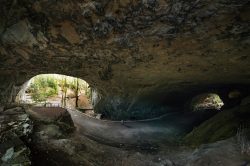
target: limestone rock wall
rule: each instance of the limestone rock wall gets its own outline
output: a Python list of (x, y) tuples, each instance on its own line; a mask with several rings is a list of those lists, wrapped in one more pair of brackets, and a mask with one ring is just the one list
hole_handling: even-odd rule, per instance
[(22, 107), (10, 106), (12, 107), (6, 107), (1, 110), (0, 111), (0, 123), (1, 121), (0, 130), (0, 165), (6, 166), (9, 165), (31, 165), (31, 162), (29, 158), (30, 152), (29, 148), (26, 145), (23, 141), (24, 140), (28, 141), (29, 139), (29, 135), (32, 133), (33, 129), (33, 123)]

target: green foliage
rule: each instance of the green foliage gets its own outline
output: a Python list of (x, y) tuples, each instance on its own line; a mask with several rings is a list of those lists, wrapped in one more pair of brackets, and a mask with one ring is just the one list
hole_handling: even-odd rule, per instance
[(28, 90), (29, 91), (31, 92), (31, 96), (34, 101), (39, 102), (46, 101), (47, 99), (48, 98), (52, 96), (57, 95), (58, 91), (58, 85), (56, 79), (53, 78), (48, 76), (39, 76), (35, 77)]
[(44, 74), (46, 75), (39, 75), (33, 78), (30, 86), (27, 90), (31, 95), (33, 101), (40, 102), (46, 101), (48, 98), (54, 96), (58, 94), (58, 92), (62, 92), (63, 94), (62, 100), (65, 105), (67, 94), (68, 89), (70, 89), (74, 91), (76, 95), (80, 95), (78, 94), (81, 93), (81, 90), (84, 90), (88, 98), (90, 98), (91, 92), (90, 94), (90, 89), (85, 81), (71, 77), (66, 76), (62, 75), (50, 75)]
[(219, 95), (212, 93), (204, 93), (206, 94), (201, 94), (197, 96), (194, 97), (191, 102), (190, 106), (192, 111), (209, 110), (220, 110), (221, 108), (224, 104)]
[(73, 82), (69, 82), (66, 86), (71, 89), (75, 91), (77, 88), (75, 81)]
[[(85, 95), (88, 96), (86, 97), (90, 99), (91, 97), (91, 88), (88, 87), (88, 84), (85, 83), (85, 81), (78, 79), (79, 82), (78, 87), (78, 91), (84, 90), (85, 91)], [(75, 91), (77, 90), (77, 79), (74, 79), (74, 81), (68, 82), (68, 84), (66, 86), (71, 89)]]
[(91, 97), (91, 88), (86, 88), (85, 90), (85, 94), (89, 100)]

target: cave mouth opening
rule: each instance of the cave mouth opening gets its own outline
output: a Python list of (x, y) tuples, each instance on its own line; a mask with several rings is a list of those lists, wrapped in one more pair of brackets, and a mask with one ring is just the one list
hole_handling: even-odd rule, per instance
[(15, 101), (17, 102), (15, 103), (30, 104), (37, 107), (61, 107), (81, 110), (86, 111), (90, 113), (94, 112), (93, 110), (93, 106), (92, 102), (93, 98), (93, 90), (87, 82), (79, 78), (58, 74), (41, 74), (36, 76), (35, 76), (23, 84), (21, 89), (17, 95)]

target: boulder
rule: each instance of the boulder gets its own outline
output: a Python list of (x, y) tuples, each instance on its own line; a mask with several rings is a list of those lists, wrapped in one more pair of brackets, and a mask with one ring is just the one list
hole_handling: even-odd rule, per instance
[(6, 151), (2, 157), (1, 159), (2, 163), (3, 161), (2, 166), (17, 165), (22, 165), (27, 166), (31, 165), (31, 163), (29, 159), (30, 150), (23, 144), (22, 146), (16, 147), (12, 147), (6, 150)]
[(14, 149), (12, 146), (11, 148), (7, 149), (5, 154), (2, 156), (1, 160), (4, 162), (6, 162), (12, 158), (14, 154)]
[(69, 113), (66, 109), (57, 107), (33, 107), (33, 108), (29, 110), (29, 114), (33, 117), (33, 119), (40, 122), (44, 122), (47, 124), (55, 125), (57, 126), (66, 134), (73, 132), (75, 128), (74, 125), (73, 121), (70, 114)]
[(75, 127), (72, 119), (69, 113), (67, 112), (69, 111), (65, 111), (63, 115), (62, 113), (61, 115), (56, 121), (56, 123), (60, 128), (61, 129), (67, 133), (70, 133), (74, 131), (75, 129)]
[(0, 129), (0, 141), (5, 141), (4, 138), (6, 138), (12, 135), (15, 136), (20, 137), (27, 136), (32, 132), (33, 128), (33, 124), (29, 117), (24, 110), (24, 108), (20, 107), (17, 107), (9, 109), (3, 111), (0, 115), (0, 120), (1, 124)]
[(97, 119), (101, 119), (102, 115), (103, 114), (97, 114), (96, 117)]
[(39, 128), (41, 131), (35, 134), (39, 135), (40, 138), (48, 138), (48, 139), (52, 138), (56, 138), (56, 139), (61, 137), (62, 135), (63, 137), (63, 134), (59, 127), (59, 126), (52, 124), (49, 124), (45, 125), (41, 125), (41, 127)]
[(22, 114), (23, 112), (23, 108), (21, 107), (13, 107), (15, 108), (11, 108), (4, 110), (3, 114), (8, 115)]

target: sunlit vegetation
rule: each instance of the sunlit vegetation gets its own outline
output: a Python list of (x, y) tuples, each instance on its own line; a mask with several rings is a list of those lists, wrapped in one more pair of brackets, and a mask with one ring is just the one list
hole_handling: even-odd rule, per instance
[(58, 85), (57, 80), (50, 76), (46, 76), (42, 75), (40, 76), (38, 76), (33, 79), (31, 84), (28, 90), (31, 94), (32, 99), (37, 102), (47, 101), (45, 100), (50, 97), (58, 94)]
[(222, 100), (219, 96), (219, 95), (212, 93), (203, 93), (205, 94), (201, 94), (193, 98), (191, 102), (191, 108), (193, 111), (208, 110), (220, 110), (224, 104)]
[(49, 98), (55, 97), (60, 98), (60, 101), (62, 106), (66, 106), (67, 104), (67, 100), (71, 98), (75, 98), (75, 107), (79, 107), (78, 106), (79, 95), (82, 94), (86, 95), (88, 99), (89, 98), (91, 97), (91, 90), (89, 86), (85, 81), (78, 78), (71, 77), (63, 75), (51, 74), (42, 74), (44, 75), (39, 75), (35, 77), (30, 80), (30, 84), (27, 90), (27, 91), (31, 96), (32, 100), (35, 102), (45, 102), (49, 100)]

